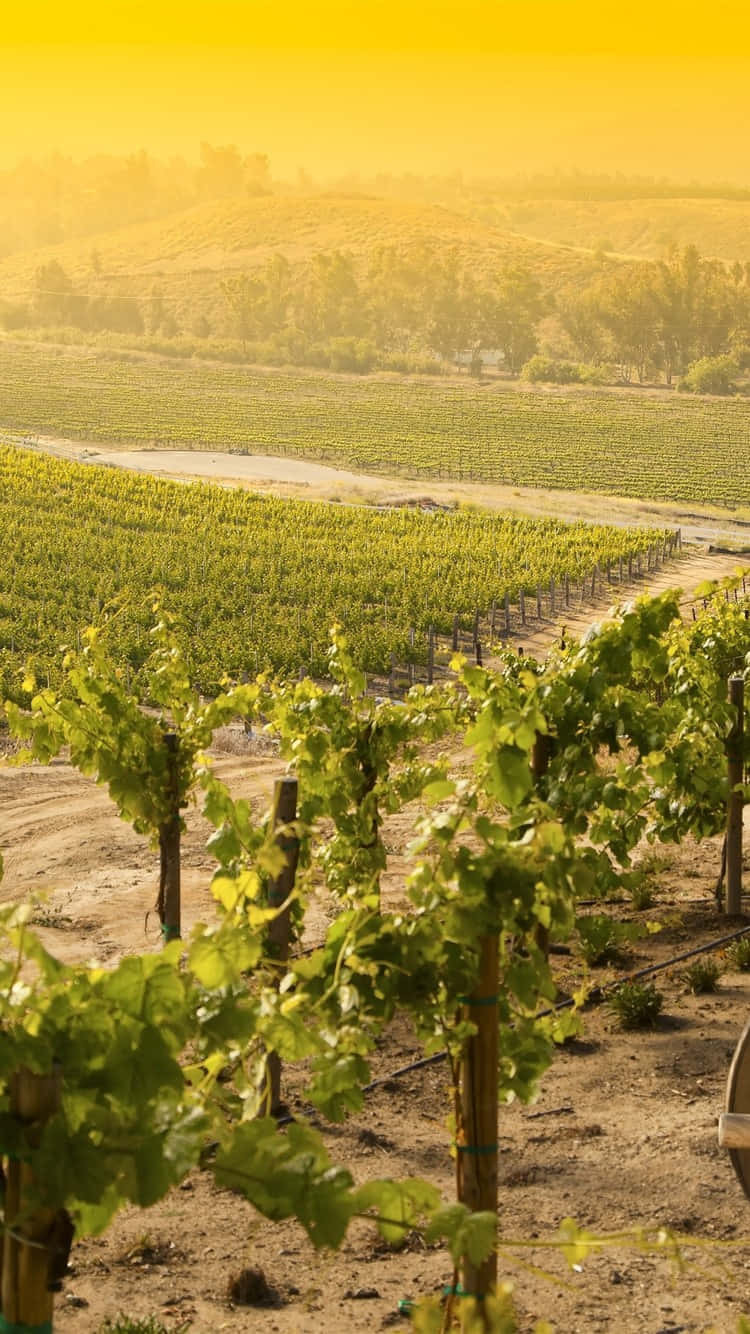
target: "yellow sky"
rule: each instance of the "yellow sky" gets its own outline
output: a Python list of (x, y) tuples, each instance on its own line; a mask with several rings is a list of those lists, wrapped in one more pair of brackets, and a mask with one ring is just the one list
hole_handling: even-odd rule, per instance
[(291, 174), (300, 164), (319, 174), (354, 169), (512, 171), (560, 167), (735, 179), (750, 183), (750, 16), (737, 0), (717, 0), (711, 6), (669, 3), (610, 5), (583, 0), (439, 0), (421, 6), (410, 0), (320, 0), (319, 4), (262, 0), (117, 0), (3, 7), (0, 35), (0, 154), (5, 162), (27, 153), (151, 150), (195, 155), (199, 141), (236, 142), (244, 149), (267, 151), (278, 174)]

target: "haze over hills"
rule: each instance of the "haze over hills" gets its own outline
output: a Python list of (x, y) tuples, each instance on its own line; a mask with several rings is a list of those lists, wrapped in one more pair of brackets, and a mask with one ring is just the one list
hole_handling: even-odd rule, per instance
[(85, 285), (90, 294), (114, 291), (147, 300), (156, 282), (179, 319), (201, 313), (214, 320), (224, 304), (220, 283), (225, 276), (254, 270), (277, 254), (283, 255), (293, 267), (310, 261), (314, 256), (345, 252), (353, 257), (356, 269), (364, 270), (379, 247), (394, 247), (404, 251), (431, 250), (440, 255), (452, 250), (475, 277), (484, 278), (505, 266), (522, 264), (548, 286), (585, 281), (596, 268), (592, 257), (515, 236), (512, 232), (439, 205), (329, 192), (315, 194), (224, 200), (176, 212), (159, 219), (32, 250), (21, 251), (0, 261), (0, 298), (13, 302), (28, 300), (33, 294), (35, 277), (40, 267), (55, 260), (75, 282)]
[(704, 254), (730, 262), (750, 260), (750, 200), (728, 198), (698, 198), (687, 196), (683, 198), (637, 198), (618, 200), (581, 200), (532, 198), (474, 206), (479, 215), (498, 226), (549, 243), (604, 250), (640, 258), (657, 258), (673, 246), (694, 245)]
[[(554, 382), (647, 383), (663, 378), (668, 386), (700, 359), (732, 358), (719, 366), (718, 392), (734, 392), (737, 373), (750, 368), (750, 199), (730, 187), (695, 187), (695, 195), (682, 197), (667, 182), (573, 176), (529, 179), (527, 198), (516, 183), (406, 178), (399, 198), (397, 177), (383, 179), (384, 194), (351, 189), (324, 190), (274, 181), (265, 154), (243, 157), (236, 147), (201, 145), (201, 164), (159, 162), (145, 154), (88, 165), (56, 160), (41, 192), (35, 218), (40, 232), (64, 231), (68, 239), (40, 248), (17, 248), (0, 260), (0, 323), (7, 333), (75, 343), (110, 336), (159, 339), (158, 346), (136, 343), (141, 350), (279, 365), (305, 365), (357, 371), (441, 372), (451, 365), (470, 364), (480, 376), (486, 358), (517, 376), (538, 352), (545, 355), (528, 373)], [(112, 226), (118, 198), (129, 199), (123, 226)], [(56, 213), (55, 181), (65, 184), (64, 206)], [(110, 225), (92, 231), (90, 219), (101, 217)], [(27, 168), (17, 180), (34, 178)]]

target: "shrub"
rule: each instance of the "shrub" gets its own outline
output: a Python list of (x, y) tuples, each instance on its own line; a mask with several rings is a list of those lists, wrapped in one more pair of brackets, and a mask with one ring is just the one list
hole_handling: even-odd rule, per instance
[(701, 393), (717, 395), (728, 395), (738, 392), (735, 380), (739, 368), (735, 358), (728, 356), (703, 357), (690, 365), (686, 374), (677, 387), (684, 392)]
[(663, 997), (653, 983), (642, 983), (638, 981), (629, 981), (621, 984), (613, 993), (609, 1001), (609, 1006), (623, 1028), (653, 1027), (663, 1004)]
[(566, 384), (578, 382), (580, 378), (579, 368), (573, 363), (555, 360), (541, 355), (535, 355), (530, 358), (521, 369), (521, 378), (531, 383), (545, 382), (559, 384)]
[(349, 371), (359, 373), (365, 373), (371, 370), (377, 361), (377, 348), (368, 340), (349, 336), (331, 338), (328, 345), (328, 363), (334, 371)]
[(654, 902), (654, 893), (652, 884), (646, 878), (639, 883), (634, 885), (631, 890), (631, 901), (634, 910), (639, 911), (645, 910), (653, 906)]
[(597, 386), (603, 386), (612, 383), (616, 377), (614, 367), (601, 363), (594, 364), (580, 363), (578, 367), (580, 383)]
[(589, 965), (603, 964), (617, 960), (621, 956), (623, 944), (634, 939), (643, 934), (641, 929), (636, 923), (622, 923), (600, 913), (576, 919), (576, 927), (579, 937), (581, 953)]
[(731, 943), (726, 952), (727, 958), (732, 968), (738, 971), (750, 971), (750, 936), (744, 936)]
[(697, 959), (684, 971), (683, 975), (687, 988), (694, 994), (711, 993), (717, 991), (717, 983), (722, 971), (718, 962), (709, 956), (705, 956)]

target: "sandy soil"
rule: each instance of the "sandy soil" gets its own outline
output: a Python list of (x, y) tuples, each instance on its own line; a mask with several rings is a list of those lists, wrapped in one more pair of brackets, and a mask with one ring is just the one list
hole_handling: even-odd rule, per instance
[[(544, 1316), (560, 1334), (677, 1334), (681, 1331), (735, 1331), (737, 1315), (750, 1312), (750, 1211), (715, 1136), (729, 1061), (750, 1006), (750, 974), (727, 974), (716, 996), (689, 996), (678, 966), (660, 978), (665, 1010), (653, 1033), (622, 1034), (604, 1006), (587, 1012), (583, 1038), (563, 1050), (546, 1078), (537, 1107), (500, 1109), (501, 1233), (528, 1243), (542, 1243), (568, 1214), (596, 1232), (656, 1222), (713, 1244), (711, 1249), (688, 1249), (682, 1275), (663, 1259), (615, 1248), (571, 1274), (556, 1256), (538, 1246), (504, 1253), (500, 1271), (515, 1277), (522, 1329)], [(265, 1334), (360, 1334), (405, 1326), (397, 1311), (399, 1299), (438, 1291), (451, 1276), (445, 1254), (414, 1239), (400, 1252), (391, 1251), (359, 1224), (338, 1256), (316, 1256), (296, 1225), (267, 1225), (239, 1198), (214, 1188), (205, 1174), (197, 1173), (150, 1211), (125, 1210), (104, 1238), (78, 1243), (59, 1304), (56, 1327), (68, 1334), (91, 1334), (118, 1312), (157, 1316), (168, 1329), (261, 1331)], [(4, 899), (45, 891), (36, 920), (47, 946), (65, 958), (113, 961), (129, 951), (158, 946), (154, 924), (145, 925), (156, 896), (157, 868), (155, 853), (112, 813), (105, 794), (60, 761), (48, 767), (0, 768), (1, 839), (5, 862)], [(365, 1111), (342, 1127), (323, 1126), (332, 1154), (362, 1180), (374, 1175), (424, 1175), (452, 1197), (453, 1179), (445, 1122), (450, 1102), (446, 1068), (438, 1066), (389, 1081), (368, 1098)], [(638, 944), (626, 967), (636, 967), (721, 935), (727, 926), (712, 903), (719, 848), (711, 842), (665, 850), (655, 883), (658, 903), (644, 915), (664, 921), (665, 930)], [(282, 763), (273, 755), (252, 753), (237, 733), (224, 733), (214, 762), (235, 791), (266, 807)], [(210, 910), (207, 884), (212, 864), (204, 849), (206, 827), (195, 811), (188, 813), (183, 894), (187, 928)], [(689, 588), (736, 565), (729, 557), (700, 554), (655, 576), (654, 587), (680, 583)], [(228, 1296), (229, 1281), (248, 1266), (261, 1268), (278, 1299), (272, 1308), (238, 1307)], [(389, 903), (399, 899), (412, 822), (407, 813), (390, 823), (385, 835), (391, 855), (384, 890)], [(387, 1075), (418, 1056), (417, 1044), (405, 1024), (397, 1022), (374, 1058), (373, 1073)], [(294, 1112), (305, 1112), (301, 1071), (286, 1070), (284, 1091)], [(312, 941), (319, 939), (332, 907), (314, 903), (307, 930)], [(539, 648), (559, 631), (549, 624), (539, 630)]]
[(247, 455), (191, 450), (105, 448), (62, 438), (40, 436), (24, 441), (25, 446), (80, 462), (128, 468), (156, 475), (181, 479), (198, 479), (285, 495), (358, 504), (431, 503), (441, 505), (467, 504), (535, 516), (552, 516), (621, 525), (681, 527), (686, 542), (750, 547), (750, 518), (727, 511), (627, 499), (597, 494), (538, 488), (516, 488), (425, 479), (416, 480), (351, 472), (300, 459), (262, 455)]

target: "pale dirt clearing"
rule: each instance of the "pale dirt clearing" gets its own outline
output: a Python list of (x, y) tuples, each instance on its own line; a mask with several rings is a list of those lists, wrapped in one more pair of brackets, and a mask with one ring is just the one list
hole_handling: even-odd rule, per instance
[(549, 489), (494, 486), (486, 484), (356, 473), (298, 458), (174, 449), (133, 449), (105, 447), (54, 437), (37, 436), (23, 441), (24, 447), (40, 450), (71, 461), (120, 467), (179, 480), (200, 480), (287, 496), (354, 504), (385, 505), (425, 503), (440, 506), (469, 505), (518, 514), (630, 526), (681, 527), (685, 541), (750, 547), (750, 520), (741, 513), (607, 496), (601, 494)]

